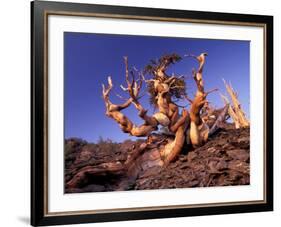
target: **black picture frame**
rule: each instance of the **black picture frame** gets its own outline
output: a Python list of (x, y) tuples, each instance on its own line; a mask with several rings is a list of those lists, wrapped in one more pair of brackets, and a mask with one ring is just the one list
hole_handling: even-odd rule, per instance
[[(273, 16), (236, 14), (208, 12), (144, 8), (102, 5), (69, 3), (61, 2), (53, 2), (35, 1), (31, 3), (31, 121), (31, 224), (34, 226), (99, 222), (161, 218), (222, 214), (265, 211), (273, 211)], [(265, 73), (265, 91), (264, 95), (265, 105), (265, 126), (264, 130), (265, 136), (265, 172), (266, 178), (265, 185), (266, 193), (263, 203), (252, 203), (231, 205), (209, 206), (200, 206), (189, 208), (174, 208), (146, 210), (140, 210), (113, 212), (91, 213), (76, 213), (50, 214), (47, 212), (45, 190), (47, 183), (45, 178), (46, 174), (46, 167), (47, 163), (45, 150), (47, 149), (46, 134), (48, 133), (47, 110), (46, 96), (48, 96), (48, 82), (45, 76), (47, 72), (47, 62), (46, 58), (47, 44), (46, 39), (47, 25), (46, 19), (50, 14), (65, 15), (73, 13), (82, 16), (90, 16), (91, 14), (116, 15), (121, 19), (133, 16), (158, 20), (163, 17), (167, 20), (176, 18), (180, 20), (190, 19), (198, 23), (202, 21), (221, 24), (222, 23), (247, 23), (250, 27), (252, 23), (264, 25), (265, 31), (265, 62), (266, 66)]]

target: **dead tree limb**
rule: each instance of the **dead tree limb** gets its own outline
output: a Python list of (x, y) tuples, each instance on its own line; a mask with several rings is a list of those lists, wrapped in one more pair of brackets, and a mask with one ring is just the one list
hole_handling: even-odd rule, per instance
[(223, 122), (224, 124), (227, 114), (228, 114), (229, 104), (226, 104), (225, 106), (217, 118), (215, 122), (212, 126), (209, 131), (209, 136), (213, 135), (220, 127)]
[(228, 113), (235, 125), (236, 130), (237, 129), (241, 127), (240, 126), (238, 118), (233, 109), (227, 97), (221, 94), (220, 95), (226, 106), (227, 104), (228, 106)]
[[(122, 88), (129, 93), (130, 97), (125, 103), (121, 105), (117, 105), (112, 103), (109, 98), (109, 94), (113, 87), (113, 84), (110, 76), (108, 79), (108, 85), (107, 89), (103, 84), (103, 98), (105, 102), (106, 108), (106, 115), (115, 120), (119, 125), (123, 132), (128, 133), (133, 136), (140, 137), (144, 136), (148, 136), (151, 132), (157, 129), (158, 122), (154, 118), (147, 115), (147, 112), (138, 101), (139, 97), (139, 93), (141, 89), (142, 83), (142, 79), (136, 80), (135, 79), (134, 75), (132, 75), (132, 82), (129, 78), (128, 63), (127, 57), (123, 58), (125, 59), (126, 72), (125, 76), (127, 84), (127, 88)], [(136, 107), (139, 112), (139, 116), (145, 121), (143, 125), (137, 126), (127, 117), (120, 111), (130, 106), (131, 103)]]
[[(230, 84), (228, 84), (224, 79), (223, 81), (224, 83), (228, 94), (231, 99), (231, 103), (229, 106), (229, 114), (231, 117), (234, 123), (236, 128), (240, 128), (249, 127), (250, 124), (244, 112), (238, 99), (238, 95), (234, 90)], [(221, 95), (224, 101), (230, 103), (228, 99), (224, 96)]]
[(109, 94), (113, 87), (113, 85), (111, 77), (108, 77), (108, 87), (106, 88), (104, 84), (102, 85), (103, 91), (103, 98), (105, 102), (106, 110), (106, 115), (111, 118), (115, 120), (119, 125), (122, 131), (126, 133), (130, 133), (133, 127), (133, 123), (120, 111), (122, 110), (128, 107), (129, 107), (133, 100), (131, 98), (122, 104), (118, 105), (112, 103), (109, 98)]
[(78, 173), (74, 175), (72, 179), (66, 183), (66, 187), (69, 188), (79, 188), (81, 185), (86, 184), (87, 184), (87, 179), (88, 181), (87, 175), (92, 175), (96, 176), (103, 175), (109, 173), (111, 173), (120, 174), (124, 172), (124, 166), (122, 163), (118, 162), (114, 162), (112, 163), (103, 163), (97, 166), (87, 166), (81, 169), (80, 169)]
[(140, 72), (139, 77), (137, 81), (133, 72), (131, 73), (132, 81), (130, 81), (129, 77), (128, 62), (128, 58), (126, 57), (124, 57), (125, 64), (125, 69), (126, 73), (125, 75), (127, 86), (125, 89), (129, 94), (135, 107), (139, 112), (139, 114), (138, 114), (145, 122), (143, 126), (141, 127), (143, 128), (147, 126), (152, 126), (155, 130), (158, 124), (158, 123), (155, 118), (147, 115), (147, 110), (143, 107), (139, 101), (139, 95), (142, 87), (143, 81), (143, 76)]

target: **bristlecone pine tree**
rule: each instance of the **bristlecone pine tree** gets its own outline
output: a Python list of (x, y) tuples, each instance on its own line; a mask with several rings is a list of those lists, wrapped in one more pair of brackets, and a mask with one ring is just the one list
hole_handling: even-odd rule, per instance
[[(162, 159), (166, 165), (175, 159), (182, 149), (185, 143), (190, 144), (194, 147), (201, 146), (208, 138), (210, 133), (214, 133), (218, 127), (218, 122), (214, 122), (211, 128), (206, 122), (208, 119), (208, 113), (203, 113), (203, 107), (208, 107), (207, 95), (211, 92), (218, 90), (205, 91), (203, 76), (203, 70), (207, 53), (203, 53), (198, 56), (188, 55), (184, 56), (194, 58), (198, 63), (198, 68), (192, 72), (197, 89), (195, 96), (192, 100), (187, 95), (185, 81), (182, 76), (168, 75), (167, 68), (171, 65), (183, 59), (178, 54), (164, 55), (159, 59), (151, 61), (151, 64), (147, 65), (143, 73), (135, 70), (130, 70), (128, 64), (128, 57), (124, 57), (126, 87), (121, 85), (122, 90), (128, 93), (130, 98), (123, 103), (118, 105), (111, 102), (109, 98), (109, 94), (113, 87), (112, 77), (108, 77), (108, 86), (103, 85), (103, 96), (106, 107), (106, 115), (116, 121), (119, 125), (122, 131), (136, 137), (150, 137), (151, 133), (158, 130), (159, 126), (165, 127), (165, 132), (174, 135), (174, 139), (169, 141), (165, 146), (161, 152)], [(146, 113), (149, 112), (140, 104), (142, 85), (146, 83), (150, 97), (150, 103), (159, 111), (150, 116)], [(132, 105), (138, 110), (139, 117), (143, 119), (144, 123), (138, 126), (131, 121), (128, 116), (125, 115), (120, 111)], [(185, 99), (190, 103), (190, 107), (189, 111), (183, 107), (180, 107), (175, 100), (182, 100)], [(216, 120), (223, 122), (227, 114), (226, 107), (221, 112), (222, 116)], [(151, 79), (146, 80), (144, 74), (152, 75)]]

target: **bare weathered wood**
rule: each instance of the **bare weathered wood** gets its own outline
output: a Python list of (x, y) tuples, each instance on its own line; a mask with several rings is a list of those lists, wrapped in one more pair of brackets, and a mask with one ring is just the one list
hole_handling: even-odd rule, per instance
[(221, 127), (220, 125), (225, 122), (226, 117), (227, 117), (229, 107), (229, 103), (228, 105), (227, 103), (217, 118), (215, 122), (209, 131), (209, 135), (211, 136), (213, 134)]
[(229, 101), (227, 97), (221, 94), (221, 96), (223, 100), (226, 104), (229, 104), (228, 112), (234, 123), (236, 128), (245, 127), (249, 127), (250, 124), (248, 119), (247, 119), (245, 114), (240, 103), (238, 99), (238, 95), (234, 90), (230, 84), (228, 84), (224, 79), (223, 81), (225, 85), (226, 89), (226, 90), (228, 94), (231, 99), (231, 102)]

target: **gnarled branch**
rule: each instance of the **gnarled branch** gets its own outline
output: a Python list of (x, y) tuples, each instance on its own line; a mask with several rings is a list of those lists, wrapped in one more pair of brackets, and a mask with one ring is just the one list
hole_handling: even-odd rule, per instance
[[(124, 57), (126, 70), (125, 77), (127, 85), (127, 88), (122, 87), (124, 91), (127, 91), (131, 97), (127, 101), (120, 105), (113, 104), (109, 98), (109, 94), (113, 87), (113, 85), (111, 77), (108, 77), (108, 86), (106, 89), (105, 85), (102, 85), (103, 89), (103, 98), (105, 102), (106, 108), (106, 115), (110, 117), (116, 121), (119, 125), (123, 132), (128, 133), (133, 136), (141, 137), (143, 136), (147, 136), (153, 131), (157, 129), (158, 121), (157, 123), (156, 119), (147, 115), (147, 110), (144, 109), (138, 100), (139, 98), (139, 93), (141, 89), (142, 85), (142, 80), (141, 76), (137, 81), (133, 73), (132, 74), (132, 83), (129, 78), (128, 61), (127, 57)], [(127, 117), (120, 111), (130, 106), (130, 104), (133, 104), (139, 112), (139, 116), (145, 121), (143, 125), (139, 126), (136, 125)]]

